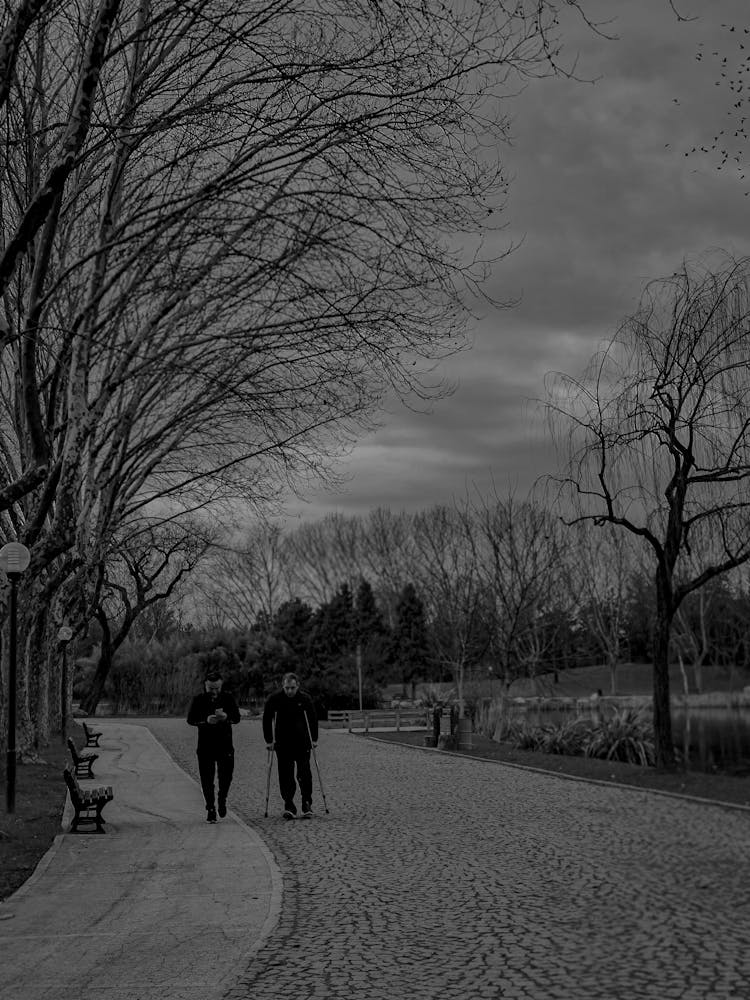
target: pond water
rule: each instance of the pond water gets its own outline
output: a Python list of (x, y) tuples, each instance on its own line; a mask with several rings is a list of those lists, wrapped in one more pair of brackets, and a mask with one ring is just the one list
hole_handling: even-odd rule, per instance
[[(672, 720), (674, 745), (683, 753), (688, 769), (750, 776), (750, 707), (739, 708), (693, 707), (689, 711), (673, 708)], [(567, 721), (575, 716), (575, 709), (566, 710), (562, 709), (544, 710), (530, 708), (525, 711), (513, 711), (515, 717), (524, 719), (532, 725), (544, 725)], [(581, 717), (596, 718), (596, 709), (592, 712), (581, 713)]]
[(673, 712), (673, 733), (675, 745), (682, 750), (689, 767), (698, 770), (750, 775), (750, 710), (735, 708), (692, 708), (689, 712), (677, 711)]

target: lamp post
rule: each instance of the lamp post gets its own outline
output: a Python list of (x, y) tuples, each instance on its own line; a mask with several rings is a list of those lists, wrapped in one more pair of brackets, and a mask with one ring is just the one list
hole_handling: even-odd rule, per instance
[(15, 810), (16, 756), (16, 666), (17, 582), (23, 572), (28, 568), (30, 560), (30, 552), (23, 544), (12, 542), (3, 546), (0, 550), (0, 567), (6, 574), (10, 583), (10, 621), (8, 719), (6, 763), (6, 811), (12, 814)]
[(57, 637), (62, 647), (61, 695), (61, 741), (65, 746), (67, 731), (67, 690), (68, 686), (67, 671), (67, 646), (73, 635), (73, 631), (71, 627), (64, 625), (59, 628)]
[(359, 711), (363, 712), (363, 687), (362, 664), (362, 647), (361, 642), (358, 641), (356, 648), (356, 662), (358, 678), (359, 707)]

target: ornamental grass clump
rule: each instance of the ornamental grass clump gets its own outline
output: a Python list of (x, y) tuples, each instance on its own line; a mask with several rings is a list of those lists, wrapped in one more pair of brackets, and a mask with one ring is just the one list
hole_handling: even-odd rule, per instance
[(655, 750), (652, 726), (640, 710), (627, 708), (617, 710), (595, 722), (590, 718), (577, 718), (563, 723), (534, 726), (525, 721), (511, 722), (506, 737), (516, 749), (535, 750), (553, 754), (581, 756), (651, 766), (655, 765)]
[(515, 748), (540, 751), (553, 754), (568, 755), (583, 755), (586, 742), (590, 735), (590, 729), (585, 720), (577, 718), (560, 724), (547, 724), (540, 726), (534, 726), (525, 721), (513, 722), (509, 726), (507, 738)]
[(564, 755), (583, 755), (591, 736), (590, 724), (584, 719), (577, 718), (560, 724), (543, 726), (540, 730), (539, 749), (548, 753)]
[(652, 724), (644, 718), (643, 711), (630, 708), (615, 711), (592, 729), (585, 744), (584, 751), (587, 757), (638, 764), (642, 766), (654, 766), (656, 757)]
[(490, 703), (480, 704), (475, 721), (475, 728), (478, 733), (490, 739), (500, 742), (507, 740), (514, 724), (511, 719), (508, 705), (505, 699), (496, 699)]
[(543, 734), (539, 727), (535, 727), (525, 721), (512, 721), (508, 727), (507, 738), (515, 748), (527, 750), (537, 750), (541, 748), (540, 744)]

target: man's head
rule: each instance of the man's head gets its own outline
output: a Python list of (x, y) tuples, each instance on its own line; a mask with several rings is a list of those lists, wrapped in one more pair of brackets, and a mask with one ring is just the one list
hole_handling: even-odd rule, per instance
[(205, 691), (210, 694), (216, 696), (221, 690), (223, 681), (221, 675), (217, 672), (214, 671), (205, 676), (204, 683)]
[(282, 680), (282, 689), (287, 696), (291, 698), (297, 693), (299, 686), (298, 677), (293, 673), (286, 673)]

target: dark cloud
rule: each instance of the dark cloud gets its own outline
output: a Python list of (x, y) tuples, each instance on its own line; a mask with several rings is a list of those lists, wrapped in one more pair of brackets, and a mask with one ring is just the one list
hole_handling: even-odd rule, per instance
[[(744, 0), (715, 0), (700, 20), (678, 23), (665, 0), (598, 1), (597, 16), (616, 15), (616, 42), (590, 36), (579, 25), (569, 42), (580, 54), (577, 73), (597, 82), (546, 80), (532, 82), (514, 105), (514, 146), (501, 154), (515, 176), (503, 230), (487, 251), (503, 250), (512, 239), (520, 248), (498, 264), (489, 289), (499, 300), (521, 298), (516, 309), (490, 311), (476, 324), (474, 348), (445, 363), (444, 371), (459, 384), (453, 396), (436, 402), (429, 415), (394, 407), (379, 430), (361, 441), (343, 467), (351, 479), (346, 493), (313, 495), (302, 516), (313, 517), (332, 509), (361, 513), (376, 505), (413, 509), (463, 494), (467, 488), (527, 489), (537, 476), (554, 468), (554, 453), (544, 437), (533, 400), (543, 395), (545, 374), (554, 369), (578, 374), (600, 342), (612, 334), (623, 317), (634, 308), (645, 282), (673, 271), (682, 260), (718, 246), (736, 253), (750, 252), (747, 228), (750, 182), (729, 164), (720, 172), (718, 152), (701, 153), (724, 124), (733, 96), (718, 76), (716, 52), (736, 43), (720, 25), (749, 22)], [(705, 13), (705, 2), (683, 0), (679, 9), (687, 15)]]

